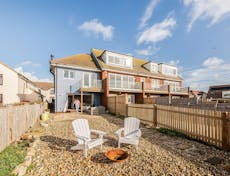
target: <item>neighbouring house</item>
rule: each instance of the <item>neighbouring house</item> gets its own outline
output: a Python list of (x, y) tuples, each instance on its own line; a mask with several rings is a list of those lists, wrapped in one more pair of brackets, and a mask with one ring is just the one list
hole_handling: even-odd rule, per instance
[(160, 96), (185, 97), (189, 97), (189, 87), (182, 87), (182, 83), (183, 79), (178, 75), (177, 67), (170, 65), (136, 58), (132, 56), (111, 51), (105, 50), (92, 49), (90, 54), (81, 54), (75, 55), (53, 60), (50, 61), (51, 68), (51, 72), (54, 76), (55, 94), (55, 111), (58, 112), (64, 111), (65, 109), (73, 107), (73, 100), (75, 96), (82, 100), (84, 104), (99, 106), (100, 105), (107, 107), (107, 97), (109, 96), (121, 94), (127, 94), (128, 98), (128, 103), (144, 103), (146, 98), (152, 98)]
[(195, 90), (190, 90), (189, 94), (189, 98), (195, 98), (195, 97), (201, 100), (203, 100), (207, 98), (207, 93), (203, 91)]
[(230, 99), (230, 84), (226, 84), (228, 85), (218, 85), (210, 86), (209, 89), (207, 96), (207, 98), (217, 99), (218, 98)]
[(43, 101), (47, 101), (49, 103), (53, 102), (51, 101), (54, 100), (55, 97), (54, 92), (54, 86), (53, 82), (34, 82), (35, 85), (39, 88), (40, 88), (42, 95), (44, 95), (44, 97)]
[(22, 102), (27, 102), (42, 101), (43, 96), (40, 89), (30, 80), (21, 74), (17, 72), (16, 71), (5, 64), (1, 62), (0, 63), (0, 104), (3, 105), (12, 104)]

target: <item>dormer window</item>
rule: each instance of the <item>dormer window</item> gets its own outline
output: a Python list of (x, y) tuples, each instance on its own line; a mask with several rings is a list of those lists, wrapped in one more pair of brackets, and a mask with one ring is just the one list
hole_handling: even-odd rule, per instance
[(152, 66), (150, 68), (152, 69), (149, 71), (154, 72), (158, 72), (158, 64), (156, 63), (152, 63), (152, 61), (150, 66)]
[(150, 72), (154, 72), (157, 73), (158, 71), (158, 64), (154, 62), (149, 62), (145, 64), (144, 67), (150, 71)]
[(121, 67), (125, 67), (132, 68), (133, 66), (133, 60), (132, 56), (125, 55), (116, 53), (108, 52), (110, 51), (105, 51), (103, 55), (102, 56), (103, 61), (107, 64), (110, 65), (118, 66)]
[(159, 70), (162, 74), (174, 76), (177, 76), (177, 67), (165, 64), (159, 64)]

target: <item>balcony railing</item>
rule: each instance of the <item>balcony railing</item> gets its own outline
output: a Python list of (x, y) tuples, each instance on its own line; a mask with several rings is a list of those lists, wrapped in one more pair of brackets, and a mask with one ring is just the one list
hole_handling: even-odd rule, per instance
[(123, 81), (122, 84), (116, 85), (115, 84), (113, 85), (110, 84), (109, 89), (112, 90), (117, 90), (121, 91), (119, 90), (126, 91), (141, 91), (142, 89), (142, 83), (140, 82), (127, 82)]
[(181, 93), (179, 94), (183, 93), (181, 94), (187, 94), (188, 92), (188, 87), (180, 87), (170, 86), (170, 92), (173, 93)]
[(87, 89), (91, 89), (91, 90), (93, 89), (98, 90), (102, 90), (102, 80), (96, 80), (88, 81), (84, 81), (83, 79), (74, 84), (70, 86), (70, 93), (73, 93), (77, 91), (82, 88)]

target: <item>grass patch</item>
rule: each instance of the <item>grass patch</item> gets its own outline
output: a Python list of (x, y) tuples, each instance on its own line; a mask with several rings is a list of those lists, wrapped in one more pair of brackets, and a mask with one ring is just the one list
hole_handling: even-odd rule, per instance
[(164, 128), (157, 128), (156, 130), (161, 133), (171, 136), (180, 137), (185, 138), (189, 139), (187, 138), (191, 139), (189, 137), (182, 133), (172, 130)]
[(27, 168), (26, 173), (30, 173), (34, 168), (35, 166), (32, 164), (30, 164)]
[(0, 154), (0, 176), (5, 176), (10, 175), (10, 174), (16, 166), (23, 162), (26, 155), (26, 151), (24, 147), (23, 149), (23, 146), (20, 146), (13, 144), (4, 149)]
[(165, 128), (157, 128), (156, 130), (161, 133), (171, 136), (175, 137), (179, 137), (194, 141), (201, 143), (208, 146), (213, 147), (217, 149), (222, 150), (222, 149), (216, 146), (200, 140), (192, 138), (182, 133), (172, 130)]

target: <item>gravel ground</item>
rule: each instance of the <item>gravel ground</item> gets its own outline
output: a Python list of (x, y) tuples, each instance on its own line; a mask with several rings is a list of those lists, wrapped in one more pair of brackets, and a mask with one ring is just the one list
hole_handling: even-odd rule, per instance
[[(35, 157), (33, 158), (31, 167), (27, 175), (44, 176), (67, 176), (71, 175), (88, 176), (98, 175), (111, 176), (115, 175), (117, 176), (124, 175), (131, 176), (135, 175), (137, 176), (141, 175), (145, 176), (158, 175), (183, 175), (187, 176), (192, 175), (230, 175), (230, 171), (226, 171), (230, 168), (230, 152), (226, 152), (201, 144), (197, 142), (177, 137), (173, 137), (167, 136), (158, 132), (149, 125), (141, 125), (143, 135), (140, 140), (138, 152), (133, 146), (122, 144), (122, 149), (128, 152), (129, 158), (122, 163), (112, 163), (104, 156), (104, 152), (117, 147), (117, 137), (114, 133), (115, 131), (123, 126), (123, 120), (110, 115), (96, 116), (82, 115), (74, 113), (67, 113), (65, 114), (55, 114), (53, 118), (49, 122), (49, 126), (44, 129), (44, 127), (38, 127), (33, 130), (33, 135), (37, 136), (40, 138), (35, 151)], [(83, 151), (71, 151), (70, 147), (76, 144), (76, 139), (73, 133), (71, 122), (74, 119), (83, 117), (89, 120), (90, 129), (98, 129), (106, 132), (105, 141), (101, 152), (100, 147), (89, 150), (87, 158), (83, 158)]]

